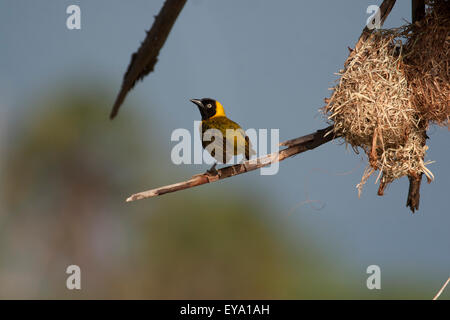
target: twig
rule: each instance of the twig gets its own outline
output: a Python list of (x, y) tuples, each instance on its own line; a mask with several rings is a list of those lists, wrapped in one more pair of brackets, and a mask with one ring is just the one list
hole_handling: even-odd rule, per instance
[[(348, 64), (353, 58), (358, 50), (362, 45), (369, 37), (371, 34), (373, 30), (369, 29), (367, 25), (366, 25), (363, 30), (356, 44), (354, 49), (349, 48), (350, 52), (349, 55), (344, 64), (344, 66), (347, 66)], [(380, 6), (380, 26), (382, 26), (390, 13), (396, 2), (396, 0), (384, 0)]]
[(324, 129), (316, 131), (315, 133), (280, 143), (288, 148), (282, 150), (259, 158), (246, 161), (242, 163), (225, 167), (217, 170), (217, 173), (213, 175), (206, 173), (194, 176), (189, 180), (138, 193), (131, 196), (125, 200), (128, 202), (148, 198), (182, 190), (213, 182), (241, 174), (261, 168), (280, 161), (306, 151), (311, 150), (336, 138), (333, 132), (333, 125)]
[(445, 289), (446, 287), (450, 282), (450, 277), (449, 277), (443, 286), (435, 296), (433, 299), (433, 300), (437, 300), (442, 293)]
[(119, 109), (128, 93), (134, 86), (137, 80), (141, 80), (147, 75), (154, 70), (154, 67), (158, 60), (158, 55), (166, 40), (179, 14), (183, 8), (187, 0), (166, 0), (162, 8), (156, 17), (152, 27), (147, 33), (146, 38), (137, 52), (133, 53), (130, 63), (123, 79), (122, 85), (111, 112), (110, 117), (112, 120), (117, 114)]
[[(380, 25), (383, 25), (385, 21), (390, 13), (396, 2), (396, 0), (384, 0), (380, 6)], [(366, 41), (368, 37), (372, 31), (366, 26), (363, 30), (358, 42)]]
[(409, 187), (406, 206), (411, 208), (409, 209), (414, 213), (416, 209), (417, 210), (419, 209), (420, 197), (420, 189), (422, 178), (422, 174), (414, 176), (412, 175), (408, 175), (409, 183)]

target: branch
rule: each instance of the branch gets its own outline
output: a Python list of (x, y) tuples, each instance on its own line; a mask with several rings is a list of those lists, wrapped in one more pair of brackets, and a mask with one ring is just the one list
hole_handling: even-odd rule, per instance
[[(420, 190), (422, 179), (423, 173), (419, 174), (412, 174), (408, 175), (409, 183), (409, 187), (406, 205), (413, 213), (419, 209), (420, 197)], [(426, 143), (426, 139), (430, 138), (426, 133), (426, 123), (420, 121), (419, 126), (423, 139), (421, 144), (423, 147)], [(428, 183), (432, 182), (428, 178)]]
[(437, 300), (442, 293), (446, 287), (450, 282), (450, 277), (449, 277), (443, 286), (435, 296), (433, 299), (433, 300)]
[[(390, 13), (396, 2), (396, 0), (384, 0), (382, 4), (380, 6), (380, 24), (383, 25), (386, 19)], [(361, 41), (365, 41), (372, 31), (366, 26), (363, 30), (358, 42)]]
[[(409, 180), (409, 189), (406, 206), (410, 207), (410, 208), (413, 213), (419, 208), (420, 196), (420, 187), (422, 179), (422, 174), (413, 176), (412, 175), (408, 176)], [(423, 0), (412, 0), (412, 9), (413, 23), (423, 18), (425, 8)], [(366, 41), (370, 35), (372, 31), (366, 26), (363, 31), (355, 46), (355, 50), (351, 50), (351, 51), (344, 65), (348, 64), (354, 56), (364, 41)], [(381, 26), (383, 24), (394, 6), (396, 1), (394, 0), (384, 0), (380, 7)], [(425, 138), (427, 138), (426, 132), (426, 128), (424, 126), (423, 133)], [(382, 185), (380, 184), (379, 194), (382, 195)]]
[[(337, 137), (333, 130), (333, 125), (312, 134), (286, 141), (279, 145), (288, 147), (278, 152), (277, 152), (252, 160), (246, 161), (240, 164), (225, 167), (220, 169), (214, 174), (207, 173), (194, 176), (190, 179), (185, 181), (135, 194), (126, 199), (127, 202), (153, 197), (190, 188), (224, 179), (261, 168), (280, 161), (298, 154), (315, 148), (332, 140)], [(384, 0), (380, 7), (381, 24), (383, 24), (395, 4), (396, 0)], [(366, 25), (355, 47), (356, 50), (364, 40), (365, 41), (371, 32)], [(347, 61), (355, 54), (351, 52)], [(115, 115), (113, 110), (112, 116)]]
[[(350, 53), (345, 63), (344, 64), (345, 67), (354, 56), (362, 44), (364, 42), (368, 39), (371, 34), (373, 30), (369, 29), (366, 25), (361, 34), (355, 46), (355, 49), (353, 50), (349, 48), (351, 52)], [(396, 2), (396, 0), (384, 0), (380, 6), (380, 25), (382, 26), (390, 13)]]
[(422, 174), (421, 174), (417, 176), (408, 175), (409, 183), (409, 187), (406, 206), (411, 208), (410, 209), (414, 214), (415, 210), (419, 210), (420, 194), (420, 187), (422, 179)]
[(411, 5), (412, 11), (412, 23), (414, 23), (421, 20), (425, 17), (425, 0), (412, 0), (412, 7)]
[(286, 146), (287, 148), (277, 152), (255, 159), (249, 160), (239, 164), (228, 166), (218, 169), (215, 174), (210, 174), (206, 173), (194, 176), (190, 179), (185, 181), (150, 190), (138, 193), (131, 196), (125, 200), (128, 202), (157, 196), (190, 188), (224, 179), (258, 169), (283, 160), (298, 154), (315, 148), (332, 140), (337, 137), (333, 133), (333, 125), (324, 129), (319, 130), (314, 133), (301, 137), (280, 143), (281, 146)]
[[(408, 175), (409, 183), (409, 188), (407, 198), (406, 206), (410, 208), (413, 213), (419, 209), (420, 197), (420, 190), (422, 179), (423, 174), (418, 175)], [(412, 0), (412, 23), (419, 21), (424, 18), (425, 14), (425, 5), (424, 0)], [(427, 136), (426, 133), (426, 124), (421, 124), (422, 129), (424, 137), (422, 145), (425, 145)]]
[(128, 93), (134, 86), (137, 81), (142, 79), (154, 70), (154, 67), (158, 60), (158, 55), (166, 40), (179, 14), (183, 8), (187, 0), (166, 0), (162, 8), (156, 17), (151, 30), (147, 32), (147, 35), (137, 52), (133, 53), (130, 63), (123, 79), (122, 85), (111, 112), (110, 117), (112, 120), (117, 114), (119, 109)]

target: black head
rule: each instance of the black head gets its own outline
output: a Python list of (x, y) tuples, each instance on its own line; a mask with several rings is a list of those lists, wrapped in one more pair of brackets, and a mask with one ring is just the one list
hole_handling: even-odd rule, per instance
[(225, 113), (222, 105), (217, 101), (213, 99), (208, 98), (204, 98), (202, 99), (191, 99), (190, 101), (197, 105), (202, 117), (202, 120), (206, 120), (212, 117), (217, 116), (225, 116)]

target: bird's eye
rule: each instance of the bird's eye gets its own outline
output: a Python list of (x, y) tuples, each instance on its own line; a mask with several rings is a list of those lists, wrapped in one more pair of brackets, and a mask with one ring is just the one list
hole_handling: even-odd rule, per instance
[(212, 108), (212, 104), (207, 104), (207, 108)]

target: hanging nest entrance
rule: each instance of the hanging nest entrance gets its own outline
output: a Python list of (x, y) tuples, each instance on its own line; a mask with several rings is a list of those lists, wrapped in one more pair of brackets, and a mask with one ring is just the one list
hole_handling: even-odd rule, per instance
[(431, 123), (447, 127), (450, 113), (450, 1), (427, 1), (427, 9), (425, 17), (418, 23), (395, 29), (374, 31), (367, 40), (359, 43), (352, 53), (339, 74), (340, 78), (323, 110), (334, 127), (334, 134), (340, 136), (355, 149), (361, 148), (368, 155), (368, 166), (358, 186), (359, 194), (365, 182), (375, 171), (379, 171), (377, 179), (379, 184), (378, 194), (383, 195), (386, 185), (403, 176), (418, 177), (424, 174), (430, 183), (433, 179), (433, 174), (426, 166), (432, 162), (424, 160), (426, 155), (426, 131)]

